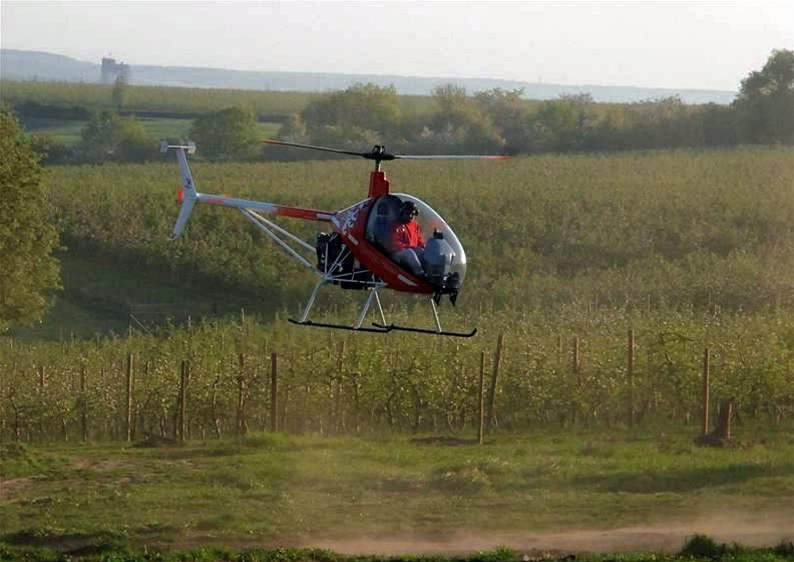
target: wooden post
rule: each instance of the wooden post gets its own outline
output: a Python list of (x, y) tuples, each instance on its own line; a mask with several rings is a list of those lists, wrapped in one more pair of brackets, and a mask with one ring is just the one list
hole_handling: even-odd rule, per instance
[(628, 396), (628, 410), (627, 419), (629, 427), (633, 427), (634, 423), (634, 377), (635, 355), (635, 337), (633, 329), (628, 329), (628, 364), (627, 368)]
[(705, 347), (703, 357), (703, 435), (707, 435), (709, 432), (709, 392), (710, 378), (709, 349)]
[(189, 366), (188, 362), (186, 360), (182, 360), (181, 365), (179, 411), (179, 434), (178, 439), (180, 443), (184, 443), (187, 437), (187, 389)]
[(271, 405), (270, 411), (271, 418), (270, 422), (272, 432), (278, 432), (277, 385), (278, 387), (277, 379), (278, 357), (276, 352), (271, 352), (271, 387), (270, 391)]
[(244, 429), (245, 425), (244, 416), (245, 384), (244, 377), (244, 356), (241, 352), (238, 357), (239, 373), (237, 378), (238, 386), (238, 394), (236, 416), (236, 425), (237, 429), (236, 432), (238, 436), (242, 436), (245, 432)]
[(481, 446), (484, 442), (484, 420), (485, 416), (484, 405), (485, 396), (484, 389), (485, 361), (485, 352), (482, 350), (480, 360), (479, 381), (478, 404), (478, 441)]
[(86, 377), (86, 368), (83, 364), (80, 371), (80, 409), (81, 431), (81, 439), (83, 443), (87, 442), (88, 438), (87, 415)]
[(580, 382), (580, 347), (579, 340), (578, 336), (574, 336), (573, 342), (572, 359), (572, 372), (576, 375), (577, 383), (578, 385)]
[(562, 360), (564, 355), (564, 342), (563, 337), (561, 334), (557, 336), (557, 362), (558, 366), (563, 364)]
[[(580, 366), (580, 349), (578, 336), (574, 336), (572, 343), (571, 372), (574, 374), (576, 389), (576, 396), (580, 391), (581, 384), (579, 368)], [(570, 405), (571, 409), (570, 414), (572, 423), (576, 425), (578, 418), (578, 398), (573, 398)]]
[(126, 434), (126, 442), (132, 442), (133, 418), (133, 362), (134, 360), (132, 352), (128, 352), (126, 367), (126, 414), (125, 418)]
[(731, 422), (733, 411), (733, 399), (722, 399), (719, 404), (715, 429), (713, 435), (717, 438), (723, 441), (730, 441), (732, 437), (731, 432)]
[(500, 333), (497, 340), (497, 347), (493, 365), (491, 381), (489, 392), (489, 396), (487, 420), (486, 424), (488, 433), (492, 432), (493, 426), (495, 397), (498, 373), (500, 364), (504, 338), (504, 334)]
[[(44, 365), (39, 366), (39, 388), (38, 392), (39, 404), (42, 409), (42, 415), (46, 406), (45, 399), (46, 373), (46, 369)], [(40, 415), (38, 423), (39, 435), (39, 440), (44, 440), (44, 426), (42, 420), (44, 416)]]

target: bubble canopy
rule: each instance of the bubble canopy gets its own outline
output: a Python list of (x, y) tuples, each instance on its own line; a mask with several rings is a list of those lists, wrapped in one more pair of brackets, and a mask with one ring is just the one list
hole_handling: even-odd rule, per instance
[(461, 284), (465, 277), (467, 262), (466, 255), (462, 245), (452, 229), (436, 211), (426, 203), (413, 196), (402, 193), (393, 193), (392, 195), (398, 198), (403, 202), (410, 201), (414, 203), (419, 213), (416, 220), (419, 225), (425, 242), (431, 239), (435, 230), (442, 233), (446, 241), (455, 253), (455, 257), (449, 270), (454, 273), (458, 273)]

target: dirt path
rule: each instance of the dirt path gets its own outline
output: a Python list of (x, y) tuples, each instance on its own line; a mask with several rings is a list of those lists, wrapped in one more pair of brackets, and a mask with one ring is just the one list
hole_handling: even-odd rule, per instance
[(306, 542), (304, 546), (326, 548), (343, 554), (461, 554), (507, 546), (522, 553), (539, 552), (629, 552), (633, 551), (674, 552), (680, 549), (688, 537), (697, 534), (706, 534), (719, 542), (738, 543), (748, 546), (775, 546), (783, 540), (794, 541), (794, 506), (789, 512), (760, 515), (756, 514), (722, 514), (700, 517), (687, 521), (603, 530), (571, 530), (558, 532), (524, 533), (519, 532), (479, 534), (475, 532), (461, 532), (440, 537), (418, 536), (405, 536), (370, 538), (344, 538)]
[(28, 485), (33, 479), (25, 476), (20, 478), (4, 479), (0, 477), (0, 500), (1, 500), (11, 495), (11, 493)]

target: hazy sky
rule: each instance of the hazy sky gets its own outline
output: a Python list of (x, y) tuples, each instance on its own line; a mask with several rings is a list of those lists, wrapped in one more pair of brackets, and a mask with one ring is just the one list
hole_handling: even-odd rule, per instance
[(220, 67), (236, 69), (389, 74), (456, 77), (487, 77), (551, 83), (622, 85), (736, 90), (748, 71), (761, 68), (773, 48), (794, 48), (794, 0), (738, 1), (699, 1), (455, 2), (159, 2), (85, 1), (49, 2), (0, 0), (0, 40), (2, 47), (54, 52), (93, 62), (108, 54), (130, 64), (147, 64)]

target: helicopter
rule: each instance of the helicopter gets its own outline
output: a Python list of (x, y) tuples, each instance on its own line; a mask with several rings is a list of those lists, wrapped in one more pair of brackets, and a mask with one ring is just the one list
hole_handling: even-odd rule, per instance
[[(370, 172), (367, 198), (339, 211), (318, 210), (202, 193), (198, 192), (189, 167), (187, 155), (195, 153), (196, 143), (172, 144), (162, 140), (160, 152), (175, 151), (183, 184), (177, 196), (181, 206), (171, 237), (174, 241), (182, 235), (196, 203), (200, 203), (235, 208), (300, 264), (314, 273), (318, 278), (300, 317), (288, 320), (295, 325), (365, 332), (384, 333), (399, 331), (455, 337), (473, 337), (477, 328), (464, 332), (446, 331), (442, 328), (437, 307), (445, 295), (455, 304), (466, 274), (466, 254), (457, 236), (441, 216), (427, 204), (412, 195), (390, 192), (390, 183), (381, 167), (382, 162), (397, 160), (507, 160), (509, 156), (471, 155), (401, 155), (387, 152), (383, 145), (375, 145), (370, 151), (358, 152), (273, 139), (267, 139), (264, 144), (327, 152), (363, 158), (374, 162), (374, 170)], [(364, 290), (368, 295), (355, 321), (350, 325), (317, 322), (309, 318), (321, 287), (332, 284), (343, 289)], [(428, 297), (436, 329), (388, 324), (378, 292), (385, 289)], [(264, 215), (293, 218), (329, 224), (331, 232), (320, 232), (312, 245), (273, 222)], [(403, 226), (412, 230), (413, 248), (395, 247), (395, 233)], [(381, 321), (364, 326), (364, 322), (374, 301)]]

